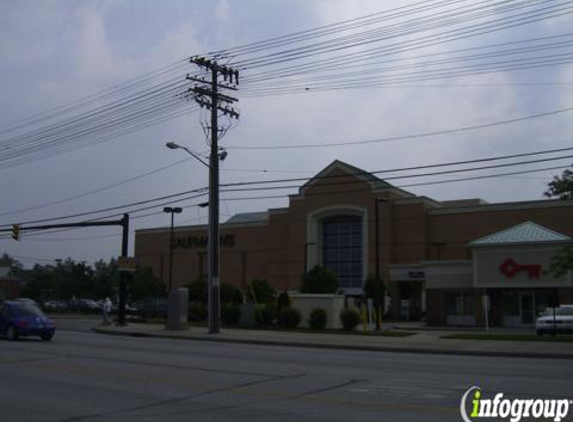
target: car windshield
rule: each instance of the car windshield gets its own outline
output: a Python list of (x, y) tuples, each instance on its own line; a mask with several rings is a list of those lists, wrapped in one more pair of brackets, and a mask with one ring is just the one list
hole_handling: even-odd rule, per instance
[(29, 304), (23, 304), (15, 307), (16, 311), (20, 317), (46, 317), (45, 315), (37, 306)]
[[(573, 307), (559, 307), (555, 308), (555, 315), (558, 316), (573, 316)], [(552, 316), (553, 314), (553, 308), (549, 307), (548, 309), (547, 307), (543, 314), (545, 316)]]

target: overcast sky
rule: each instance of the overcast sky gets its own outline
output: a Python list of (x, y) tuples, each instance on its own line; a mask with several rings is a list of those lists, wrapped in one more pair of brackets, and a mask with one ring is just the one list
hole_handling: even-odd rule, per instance
[[(247, 67), (241, 74), (246, 80), (233, 95), (239, 98), (240, 119), (221, 141), (230, 153), (221, 166), (222, 183), (230, 182), (312, 176), (337, 158), (368, 171), (374, 171), (570, 147), (573, 111), (502, 125), (435, 136), (336, 147), (259, 150), (233, 149), (246, 146), (279, 146), (360, 141), (403, 136), (493, 123), (573, 107), (573, 67), (568, 61), (571, 38), (559, 38), (562, 46), (538, 54), (548, 61), (547, 55), (564, 58), (559, 65), (502, 71), (358, 89), (340, 89), (317, 92), (310, 80), (300, 93), (250, 97)], [(24, 119), (93, 94), (196, 55), (273, 38), (415, 3), (411, 1), (323, 0), (201, 0), (16, 1), (0, 0), (0, 148), (7, 148), (14, 136), (39, 127), (26, 122), (15, 132), (1, 132)], [(179, 118), (99, 142), (82, 137), (82, 148), (44, 158), (26, 160), (18, 166), (0, 164), (0, 225), (57, 217), (115, 206), (207, 186), (207, 169), (193, 159), (169, 166), (188, 157), (184, 151), (164, 148), (165, 141), (175, 141), (203, 154), (208, 149), (200, 122), (205, 113), (191, 112)], [(66, 257), (90, 263), (120, 254), (120, 228), (90, 228), (36, 236), (23, 235), (20, 242), (0, 238), (0, 252), (10, 253), (27, 266)], [(541, 200), (548, 181), (561, 170), (543, 172), (454, 183), (405, 188), (413, 193), (441, 200), (479, 197), (489, 202)], [(474, 48), (503, 43), (568, 35), (573, 15), (562, 13), (554, 18), (391, 56), (413, 66), (452, 51), (480, 52)], [(281, 199), (230, 200), (255, 193), (222, 193), (221, 220), (235, 213), (287, 206), (289, 190), (268, 191), (258, 195), (286, 195)], [(520, 167), (412, 180), (391, 180), (396, 185), (508, 171), (570, 165), (571, 159)], [(176, 220), (183, 225), (206, 222), (207, 209), (188, 207)], [(131, 229), (167, 226), (168, 216), (161, 214), (133, 220)], [(167, 166), (165, 170), (111, 188), (101, 189)], [(178, 70), (181, 79), (198, 69), (189, 63)], [(428, 31), (413, 36), (429, 37), (436, 32)], [(279, 79), (272, 81), (276, 89), (284, 82)], [(99, 192), (60, 202), (95, 190)], [(383, 29), (383, 23), (365, 29)], [(266, 72), (272, 69), (262, 68), (252, 72)], [(73, 118), (73, 111), (61, 118)], [(160, 206), (145, 213), (162, 210)]]

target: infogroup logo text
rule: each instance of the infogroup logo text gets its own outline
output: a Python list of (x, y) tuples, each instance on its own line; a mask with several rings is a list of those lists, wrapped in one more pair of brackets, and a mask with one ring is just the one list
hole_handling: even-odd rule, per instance
[(504, 393), (498, 393), (493, 396), (493, 399), (487, 399), (483, 397), (481, 387), (473, 386), (465, 392), (461, 400), (460, 409), (461, 415), (464, 422), (475, 422), (481, 419), (486, 418), (508, 419), (512, 422), (519, 422), (525, 418), (541, 419), (550, 421), (559, 422), (568, 415), (570, 407), (573, 405), (573, 400), (567, 399), (512, 399), (504, 398)]

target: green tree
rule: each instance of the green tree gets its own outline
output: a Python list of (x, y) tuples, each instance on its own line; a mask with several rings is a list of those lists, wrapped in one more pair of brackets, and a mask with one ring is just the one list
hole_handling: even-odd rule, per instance
[(194, 281), (186, 286), (189, 290), (189, 302), (191, 302), (207, 304), (208, 300), (208, 286), (207, 277), (201, 276)]
[[(573, 171), (567, 169), (559, 176), (555, 176), (552, 181), (548, 183), (548, 190), (543, 194), (550, 198), (558, 198), (562, 200), (569, 200), (573, 199)], [(568, 271), (573, 270), (573, 246), (565, 246), (559, 250), (557, 254), (552, 259), (551, 265), (548, 272), (555, 277), (559, 277), (567, 273)]]
[(248, 302), (254, 302), (260, 304), (268, 303), (272, 303), (275, 299), (276, 291), (274, 287), (264, 279), (255, 279), (250, 282), (248, 286), (247, 299)]
[(130, 295), (132, 300), (141, 300), (149, 298), (160, 297), (165, 296), (166, 291), (166, 287), (165, 283), (161, 283), (153, 274), (151, 268), (137, 267), (132, 282), (129, 287)]
[(562, 200), (568, 200), (573, 199), (573, 171), (567, 169), (559, 176), (554, 176), (553, 180), (548, 183), (548, 190), (543, 194), (547, 197), (552, 198), (558, 198)]
[(325, 267), (317, 265), (303, 276), (301, 291), (303, 293), (335, 293), (338, 287), (338, 277), (333, 271)]
[(108, 297), (112, 298), (119, 287), (119, 272), (117, 268), (117, 260), (113, 258), (108, 262), (101, 260), (95, 262), (93, 273), (93, 285), (94, 298), (101, 299)]
[(373, 300), (375, 312), (376, 324), (376, 330), (380, 330), (381, 319), (382, 315), (382, 307), (384, 303), (385, 297), (385, 285), (381, 279), (377, 279), (374, 275), (367, 278), (364, 287), (364, 294), (365, 298)]
[(22, 277), (24, 273), (24, 269), (22, 264), (17, 260), (6, 253), (3, 253), (0, 257), (0, 267), (9, 267), (13, 276), (18, 277)]

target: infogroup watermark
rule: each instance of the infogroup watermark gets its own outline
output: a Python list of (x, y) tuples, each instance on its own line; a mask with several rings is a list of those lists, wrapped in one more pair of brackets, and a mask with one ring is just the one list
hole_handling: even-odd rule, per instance
[(475, 422), (487, 418), (495, 418), (499, 420), (507, 419), (511, 422), (521, 422), (524, 418), (530, 420), (531, 418), (550, 421), (559, 422), (568, 415), (569, 411), (573, 406), (573, 400), (567, 399), (536, 399), (532, 398), (524, 399), (512, 399), (504, 398), (504, 393), (500, 392), (493, 395), (493, 398), (484, 398), (481, 387), (473, 386), (466, 391), (461, 399), (460, 410), (461, 415), (464, 422)]

